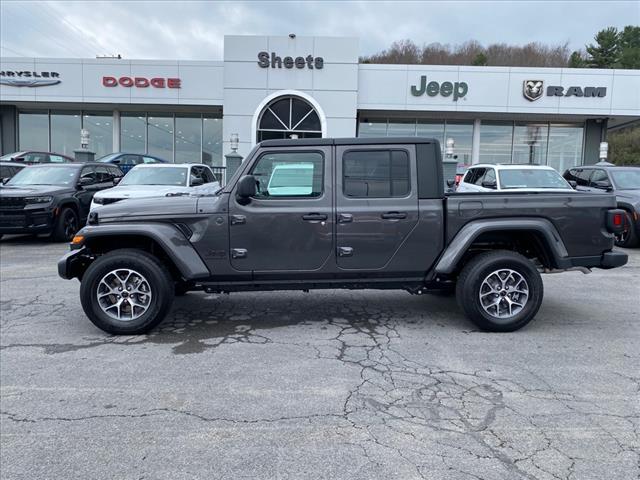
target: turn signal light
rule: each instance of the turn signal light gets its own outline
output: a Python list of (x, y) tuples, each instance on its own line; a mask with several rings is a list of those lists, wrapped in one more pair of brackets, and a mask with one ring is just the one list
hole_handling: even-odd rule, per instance
[(85, 237), (81, 235), (77, 235), (75, 236), (74, 236), (71, 242), (72, 245), (77, 245), (81, 244), (84, 240)]

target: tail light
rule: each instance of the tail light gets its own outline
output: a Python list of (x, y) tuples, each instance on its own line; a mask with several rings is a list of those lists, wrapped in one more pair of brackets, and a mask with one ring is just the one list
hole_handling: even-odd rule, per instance
[(614, 210), (609, 210), (607, 213), (607, 224), (606, 226), (608, 231), (615, 234), (618, 234), (624, 231), (626, 219), (625, 210), (616, 209)]
[(456, 186), (459, 185), (459, 184), (463, 177), (464, 176), (460, 174), (456, 174), (455, 177), (455, 184)]

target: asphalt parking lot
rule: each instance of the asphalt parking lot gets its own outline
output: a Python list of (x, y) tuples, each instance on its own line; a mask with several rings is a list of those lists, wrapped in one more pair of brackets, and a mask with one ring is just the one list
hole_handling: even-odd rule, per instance
[(24, 236), (0, 240), (0, 359), (1, 429), (0, 474), (3, 479), (187, 479), (199, 478), (456, 479), (639, 479), (640, 475), (640, 250), (630, 251), (630, 264), (617, 270), (545, 275), (546, 298), (535, 322), (513, 334), (482, 334), (466, 321), (452, 297), (414, 296), (398, 291), (337, 291), (219, 294), (192, 293), (178, 300), (162, 327), (147, 336), (113, 337), (100, 332), (85, 318), (78, 300), (79, 282), (58, 279), (55, 263), (68, 247)]

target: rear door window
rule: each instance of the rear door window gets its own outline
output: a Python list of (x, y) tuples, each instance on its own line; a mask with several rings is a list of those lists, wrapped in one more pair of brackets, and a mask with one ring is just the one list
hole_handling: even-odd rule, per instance
[(49, 161), (49, 155), (44, 153), (39, 153), (35, 152), (33, 153), (29, 153), (24, 156), (24, 161), (30, 163), (48, 163)]
[(600, 169), (594, 169), (592, 174), (590, 178), (589, 186), (595, 188), (610, 187), (611, 183), (607, 174), (604, 170)]
[(410, 192), (409, 156), (405, 150), (367, 150), (365, 151), (346, 151), (343, 156), (343, 187), (345, 196), (359, 198), (377, 198), (406, 197)]

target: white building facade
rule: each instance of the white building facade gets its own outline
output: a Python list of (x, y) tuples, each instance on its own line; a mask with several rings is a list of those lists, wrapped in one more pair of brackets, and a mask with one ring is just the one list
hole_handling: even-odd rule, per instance
[(223, 61), (0, 58), (0, 147), (3, 154), (23, 150), (41, 150), (72, 155), (79, 146), (81, 128), (90, 131), (90, 148), (99, 156), (116, 151), (151, 154), (176, 162), (198, 161), (223, 166), (232, 134), (237, 134), (240, 155), (244, 156), (258, 140), (273, 138), (380, 136), (423, 136), (454, 140), (454, 152), (461, 163), (546, 163), (561, 171), (571, 165), (597, 163), (599, 143), (606, 139), (607, 130), (640, 121), (640, 71), (580, 69), (359, 64), (359, 39), (346, 37), (309, 37), (225, 36)]

